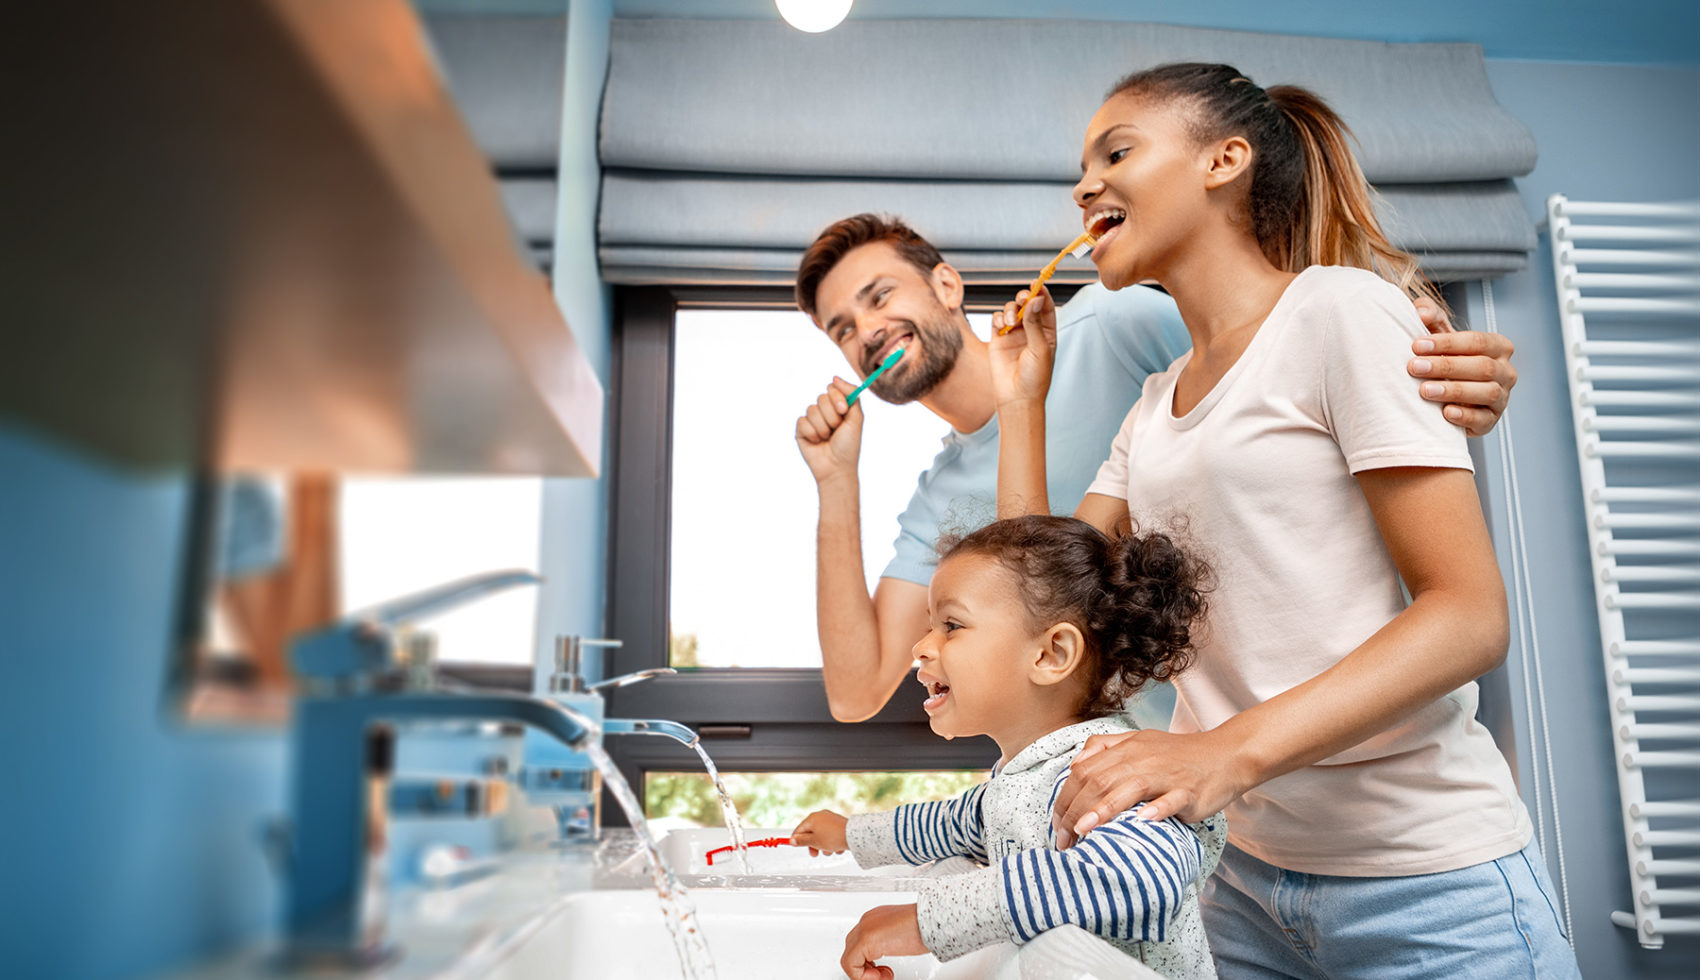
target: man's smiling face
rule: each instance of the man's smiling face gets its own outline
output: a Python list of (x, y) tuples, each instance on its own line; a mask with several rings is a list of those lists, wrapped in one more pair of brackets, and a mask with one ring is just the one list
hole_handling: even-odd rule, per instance
[(942, 304), (931, 277), (907, 260), (891, 244), (877, 240), (850, 250), (822, 279), (816, 294), (816, 322), (862, 378), (873, 372), (894, 347), (904, 347), (902, 358), (873, 384), (870, 390), (889, 403), (903, 404), (923, 397), (952, 371), (963, 344), (959, 315)]

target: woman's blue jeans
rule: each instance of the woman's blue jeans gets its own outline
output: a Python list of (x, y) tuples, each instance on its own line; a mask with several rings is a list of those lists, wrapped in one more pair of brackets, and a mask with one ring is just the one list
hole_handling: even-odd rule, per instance
[(1436, 874), (1380, 878), (1303, 874), (1268, 865), (1229, 844), (1203, 892), (1203, 916), (1221, 980), (1267, 980), (1271, 978), (1455, 980), (1581, 980), (1577, 962), (1565, 936), (1554, 892), (1537, 845), (1532, 842), (1520, 852), (1474, 866)]

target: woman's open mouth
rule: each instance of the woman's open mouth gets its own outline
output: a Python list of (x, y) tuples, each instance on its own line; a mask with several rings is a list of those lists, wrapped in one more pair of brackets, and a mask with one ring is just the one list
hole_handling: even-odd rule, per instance
[(1097, 240), (1092, 250), (1092, 260), (1096, 262), (1099, 250), (1103, 248), (1108, 239), (1114, 236), (1127, 219), (1127, 211), (1117, 208), (1107, 208), (1094, 217), (1089, 229)]

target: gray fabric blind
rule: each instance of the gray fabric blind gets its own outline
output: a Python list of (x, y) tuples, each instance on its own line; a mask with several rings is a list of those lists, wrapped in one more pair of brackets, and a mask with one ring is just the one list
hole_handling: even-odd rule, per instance
[(563, 16), (449, 14), (426, 17), (427, 32), (450, 89), (478, 144), (489, 159), (500, 183), (503, 199), (517, 232), (541, 267), (549, 264), (555, 231), (556, 187), (562, 107), (566, 23)]
[[(1078, 212), (1070, 199), (1085, 125), (1114, 80), (1133, 70), (1169, 61), (1202, 60), (1233, 63), (1261, 84), (1304, 84), (1330, 101), (1352, 127), (1390, 235), (1438, 278), (1482, 278), (1523, 268), (1535, 234), (1509, 178), (1530, 172), (1536, 156), (1533, 137), (1491, 96), (1479, 47), (1465, 44), (1387, 44), (1108, 22), (975, 20), (851, 21), (824, 35), (805, 35), (777, 22), (615, 19), (599, 149), (604, 169), (598, 232), (604, 279), (625, 283), (688, 282), (790, 283), (802, 249), (830, 221), (864, 209), (901, 214), (974, 281), (1021, 283), (1079, 231)], [(1058, 275), (1077, 282), (1094, 277), (1090, 264), (1070, 261)]]

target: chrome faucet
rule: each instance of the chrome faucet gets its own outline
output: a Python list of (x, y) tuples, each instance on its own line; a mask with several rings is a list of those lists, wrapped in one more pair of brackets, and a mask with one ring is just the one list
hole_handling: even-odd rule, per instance
[(537, 689), (553, 694), (567, 694), (598, 693), (607, 689), (615, 689), (659, 676), (677, 674), (676, 668), (667, 667), (646, 669), (593, 683), (586, 683), (583, 674), (583, 650), (587, 647), (618, 649), (624, 644), (617, 639), (588, 638), (576, 635), (561, 635), (556, 638), (553, 661), (549, 668), (538, 670)]
[(406, 661), (423, 645), (401, 642), (403, 623), (507, 588), (541, 581), (530, 572), (505, 572), (473, 577), (361, 612), (297, 639), (290, 650), (303, 685), (295, 703), (292, 744), (294, 766), (287, 911), (288, 959), (293, 963), (358, 969), (386, 961), (393, 952), (385, 943), (387, 827), (396, 724), (425, 720), (466, 720), (522, 723), (575, 751), (600, 737), (597, 721), (550, 698), (511, 693), (423, 689), (429, 674)]
[(584, 689), (591, 692), (599, 692), (609, 689), (615, 689), (658, 677), (677, 674), (677, 669), (669, 667), (660, 667), (641, 670), (587, 685)]
[(664, 720), (614, 719), (605, 719), (601, 724), (602, 735), (641, 734), (662, 736), (671, 738), (688, 748), (694, 748), (700, 740), (698, 734), (689, 727), (677, 722)]

